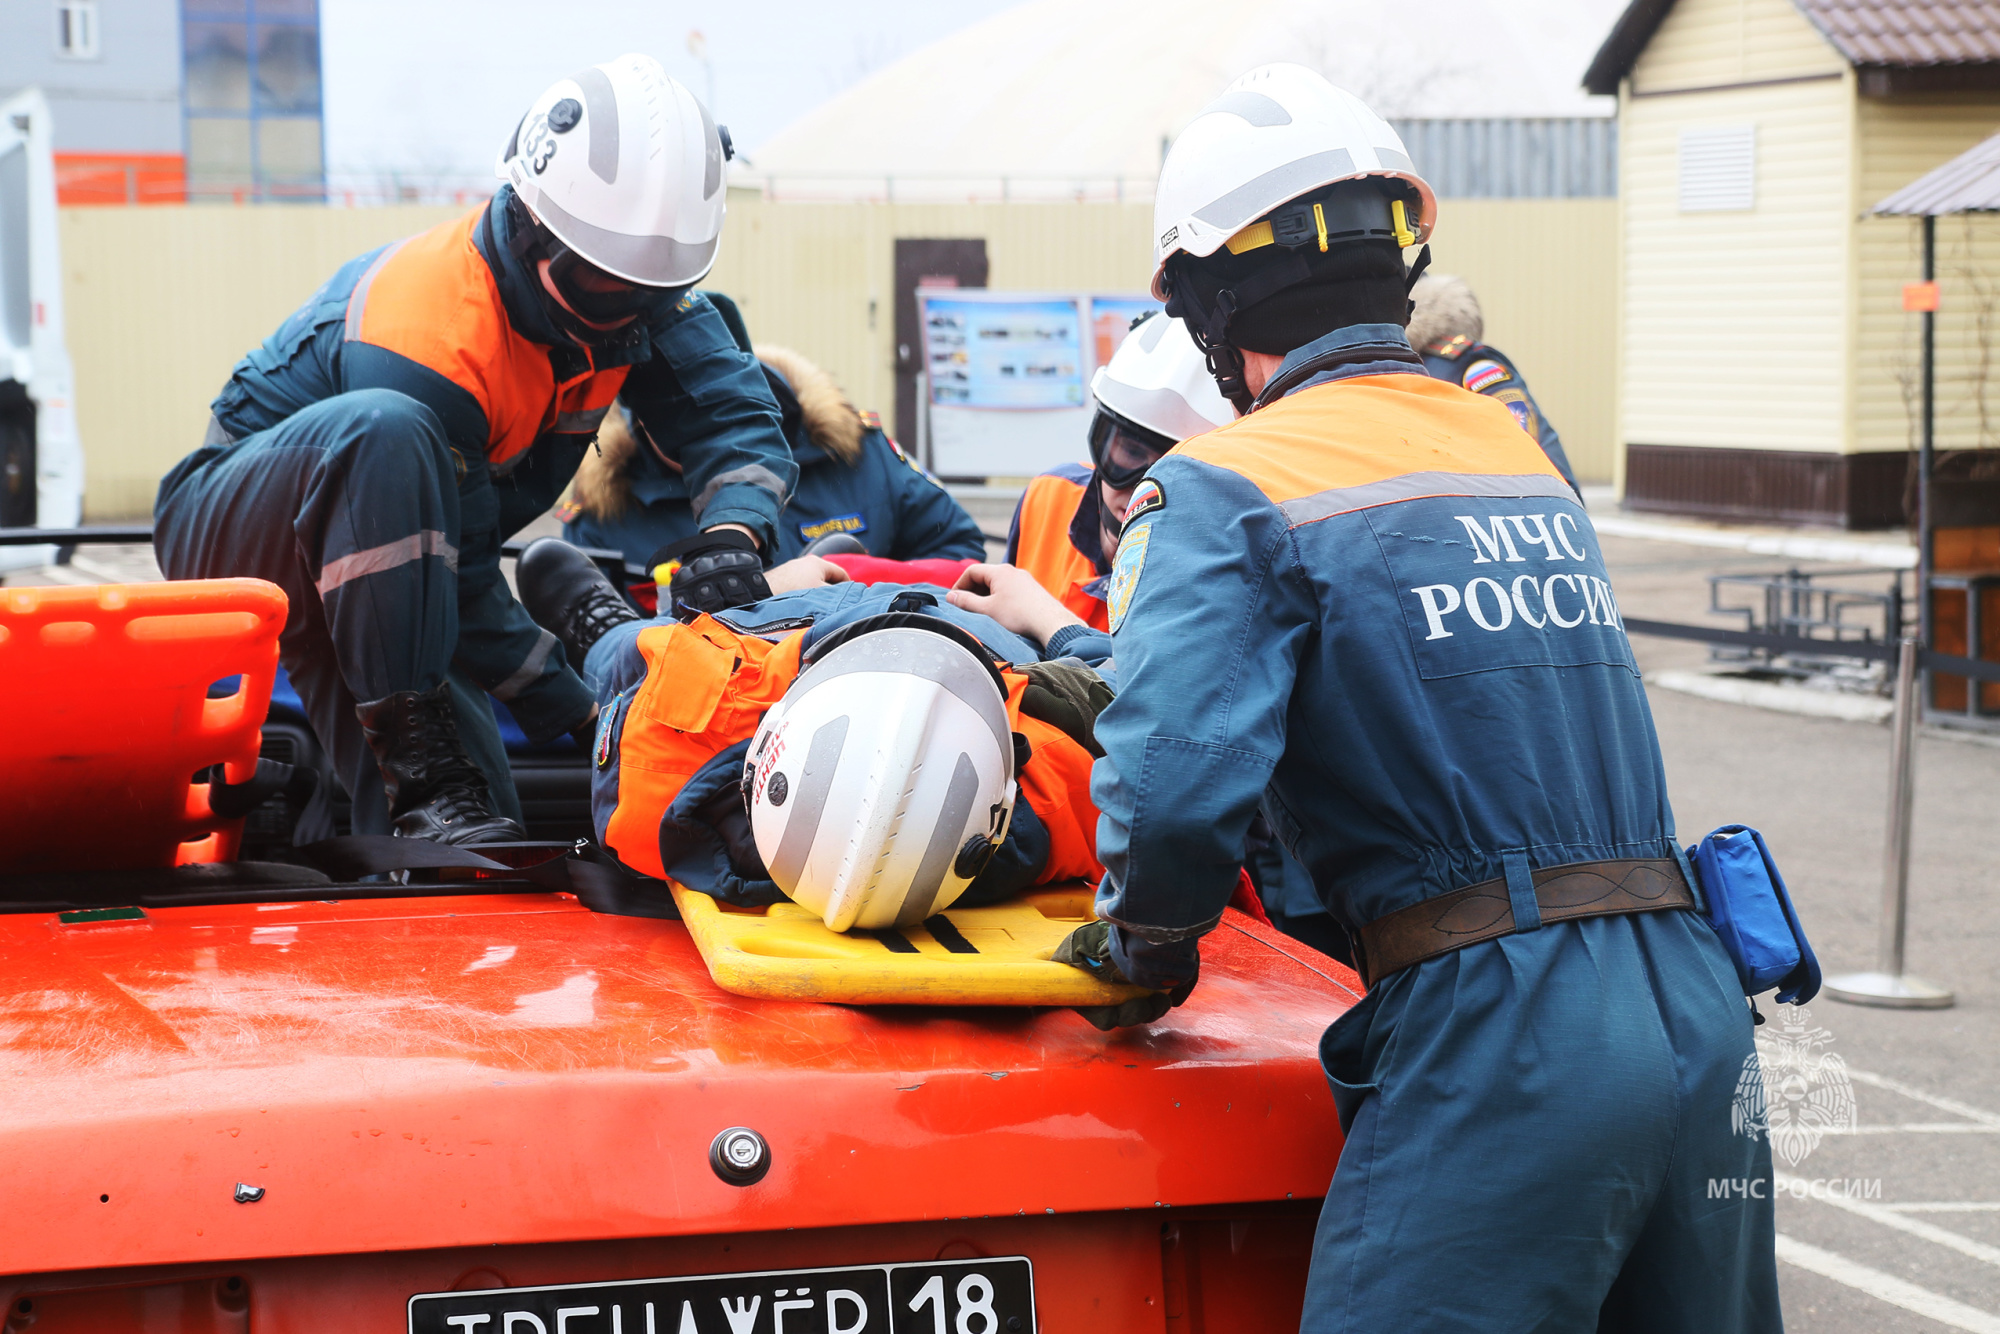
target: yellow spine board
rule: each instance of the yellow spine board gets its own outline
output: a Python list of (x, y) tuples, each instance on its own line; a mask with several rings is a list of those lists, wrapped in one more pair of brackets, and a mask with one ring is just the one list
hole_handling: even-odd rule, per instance
[(914, 952), (893, 950), (879, 932), (833, 932), (814, 914), (788, 901), (757, 909), (735, 908), (674, 883), (672, 891), (686, 925), (716, 984), (731, 993), (758, 998), (852, 1004), (1076, 1006), (1113, 1005), (1143, 993), (1141, 988), (1103, 983), (1074, 967), (1050, 961), (1050, 955), (1068, 933), (1091, 919), (1091, 889), (1081, 884), (1041, 889), (993, 906), (948, 910), (942, 915), (974, 952), (955, 952), (922, 925), (895, 931)]

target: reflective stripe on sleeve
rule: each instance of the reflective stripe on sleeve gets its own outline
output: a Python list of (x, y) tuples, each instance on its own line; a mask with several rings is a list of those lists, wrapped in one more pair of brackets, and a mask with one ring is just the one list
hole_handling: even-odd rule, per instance
[(440, 530), (426, 530), (385, 544), (341, 557), (325, 565), (316, 583), (317, 590), (322, 598), (346, 583), (359, 578), (397, 568), (430, 555), (441, 556), (447, 567), (456, 572), (459, 553)]
[(360, 340), (367, 299), (374, 279), (389, 262), (411, 238), (406, 238), (389, 245), (366, 270), (350, 296), (347, 309), (344, 333), (344, 341)]
[(1488, 475), (1421, 472), (1350, 487), (1336, 488), (1282, 503), (1280, 507), (1293, 527), (1338, 515), (1393, 502), (1435, 496), (1545, 497), (1574, 500), (1576, 494), (1555, 474)]
[(720, 474), (711, 480), (690, 504), (697, 521), (722, 488), (734, 484), (745, 484), (759, 487), (768, 491), (778, 498), (781, 504), (788, 498), (785, 485), (777, 475), (761, 465), (752, 464)]
[(555, 637), (546, 630), (542, 630), (536, 644), (518, 669), (490, 693), (503, 702), (510, 702), (542, 675), (546, 664), (557, 643)]
[(609, 410), (609, 404), (593, 409), (559, 413), (550, 431), (560, 434), (588, 434), (597, 432)]

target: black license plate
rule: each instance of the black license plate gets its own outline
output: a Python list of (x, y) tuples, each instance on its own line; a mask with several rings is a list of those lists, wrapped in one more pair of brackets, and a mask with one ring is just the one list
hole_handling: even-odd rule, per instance
[(698, 1276), (416, 1295), (409, 1300), (409, 1334), (1035, 1334), (1032, 1265), (1026, 1257), (1000, 1258)]

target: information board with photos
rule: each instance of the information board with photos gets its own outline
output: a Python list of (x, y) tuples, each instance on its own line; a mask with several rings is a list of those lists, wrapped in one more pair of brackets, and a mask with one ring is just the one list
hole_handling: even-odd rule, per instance
[(1092, 409), (1088, 383), (1097, 368), (1110, 357), (1135, 318), (1160, 306), (1148, 297), (1127, 295), (1026, 293), (963, 288), (918, 290), (927, 384), (925, 453), (931, 470), (948, 478), (1025, 477), (1087, 456), (1086, 432)]

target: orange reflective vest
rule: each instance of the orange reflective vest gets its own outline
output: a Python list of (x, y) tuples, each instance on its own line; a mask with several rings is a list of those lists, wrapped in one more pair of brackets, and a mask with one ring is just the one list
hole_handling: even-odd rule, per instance
[[(641, 632), (636, 643), (648, 669), (619, 722), (617, 798), (603, 839), (628, 866), (651, 875), (665, 877), (659, 846), (660, 823), (683, 787), (718, 753), (753, 736), (766, 711), (779, 700), (798, 675), (806, 631), (797, 631), (773, 643), (703, 614), (691, 623), (654, 625)], [(1097, 812), (1090, 799), (1092, 755), (1060, 729), (1020, 712), (1027, 676), (1004, 669), (1010, 727), (1028, 740), (1032, 756), (1019, 775), (1019, 799), (1028, 801), (1050, 834), (1051, 852), (1039, 883), (1101, 875), (1095, 852)]]
[(546, 433), (593, 435), (629, 373), (628, 365), (596, 370), (579, 356), (580, 373), (558, 382), (549, 349), (522, 336), (510, 324), (494, 274), (474, 243), (473, 232), (487, 209), (483, 206), (462, 218), (436, 227), (386, 248), (359, 278), (348, 301), (345, 338), (384, 348), (439, 374), (469, 394), (485, 417), (488, 463), (497, 467), (527, 450)]
[(1085, 590), (1085, 586), (1101, 577), (1092, 562), (1070, 541), (1070, 525), (1094, 475), (1088, 465), (1069, 465), (1033, 478), (1024, 492), (1017, 515), (1012, 563), (1029, 573), (1067, 608), (1095, 630), (1109, 630), (1106, 601)]

